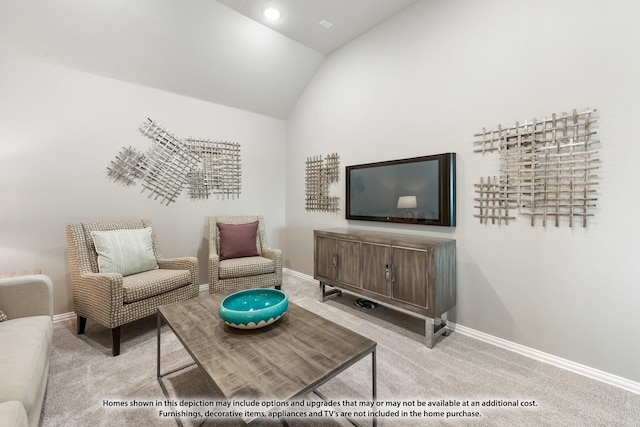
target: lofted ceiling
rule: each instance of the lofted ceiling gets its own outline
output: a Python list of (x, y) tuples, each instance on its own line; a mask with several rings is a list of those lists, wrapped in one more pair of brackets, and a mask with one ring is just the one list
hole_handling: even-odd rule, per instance
[[(92, 0), (0, 0), (0, 52), (24, 56), (78, 70), (168, 91), (278, 118), (286, 118), (304, 89), (328, 54), (417, 1), (413, 0), (217, 0)], [(276, 23), (267, 23), (260, 13), (268, 4), (278, 7), (284, 14)], [(329, 29), (318, 24), (323, 19), (333, 24)]]
[[(340, 47), (414, 3), (418, 0), (219, 0), (217, 1), (252, 19), (263, 24), (288, 37), (325, 55), (329, 54)], [(282, 12), (282, 17), (276, 21), (271, 22), (264, 17), (262, 11), (268, 6), (274, 7)]]

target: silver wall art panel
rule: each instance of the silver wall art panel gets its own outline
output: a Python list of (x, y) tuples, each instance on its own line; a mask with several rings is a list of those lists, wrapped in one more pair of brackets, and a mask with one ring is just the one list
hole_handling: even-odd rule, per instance
[(240, 147), (238, 143), (189, 138), (184, 141), (188, 150), (199, 158), (199, 162), (191, 171), (188, 178), (188, 194), (193, 199), (207, 199), (214, 194), (218, 198), (238, 198), (241, 190), (241, 174)]
[(339, 174), (340, 162), (338, 153), (334, 153), (323, 157), (318, 155), (307, 158), (306, 163), (305, 198), (305, 209), (308, 211), (333, 212), (338, 212), (340, 199), (338, 196), (332, 196), (330, 193), (330, 188), (332, 184), (338, 183), (339, 179)]
[(140, 132), (152, 140), (152, 144), (147, 151), (143, 153), (131, 147), (124, 148), (107, 167), (107, 175), (112, 181), (128, 186), (140, 183), (143, 188), (141, 192), (148, 191), (150, 196), (166, 205), (174, 202), (186, 187), (190, 199), (206, 199), (213, 195), (222, 199), (239, 197), (241, 186), (240, 144), (236, 143), (189, 138), (179, 139), (150, 119), (139, 127)]
[(576, 110), (559, 114), (553, 113), (550, 118), (535, 119), (514, 125), (498, 126), (494, 129), (484, 129), (474, 135), (474, 152), (483, 154), (498, 153), (500, 157), (499, 176), (488, 177), (475, 184), (475, 207), (479, 211), (474, 216), (479, 218), (481, 223), (507, 224), (519, 214), (528, 217), (532, 226), (538, 221), (544, 226), (551, 224), (558, 226), (565, 222), (572, 228), (576, 223), (586, 227), (588, 218), (594, 216), (596, 210), (599, 161), (597, 146), (601, 143), (596, 137), (597, 110), (588, 108), (580, 112)]

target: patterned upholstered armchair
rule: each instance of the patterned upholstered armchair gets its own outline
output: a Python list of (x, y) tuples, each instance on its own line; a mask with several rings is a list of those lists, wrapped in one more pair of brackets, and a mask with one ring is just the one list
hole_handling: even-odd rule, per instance
[(199, 292), (199, 277), (197, 257), (187, 257), (166, 259), (161, 256), (150, 221), (141, 220), (101, 221), (70, 223), (66, 227), (69, 266), (77, 324), (77, 333), (83, 335), (87, 318), (112, 330), (112, 355), (120, 354), (120, 333), (122, 325), (156, 313), (158, 306), (188, 299), (197, 296)]
[(209, 218), (209, 292), (212, 293), (225, 290), (264, 287), (274, 287), (280, 290), (282, 282), (282, 255), (281, 250), (268, 248), (263, 216), (214, 216)]

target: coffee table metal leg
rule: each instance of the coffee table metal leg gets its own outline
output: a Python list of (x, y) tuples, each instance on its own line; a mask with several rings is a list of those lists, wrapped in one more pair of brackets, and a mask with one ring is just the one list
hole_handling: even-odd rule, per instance
[(157, 378), (160, 378), (161, 376), (160, 356), (161, 350), (161, 329), (162, 321), (160, 313), (158, 311), (157, 316)]
[[(171, 400), (170, 399), (169, 393), (163, 381), (163, 377), (182, 370), (195, 365), (195, 362), (177, 368), (165, 373), (161, 373), (161, 335), (162, 317), (159, 311), (157, 314), (157, 379), (160, 385), (164, 395), (167, 401)], [(178, 426), (183, 427), (183, 423), (181, 421), (178, 417), (174, 417)], [(174, 409), (178, 409), (172, 407)]]
[[(376, 347), (371, 351), (372, 361), (372, 401), (375, 402), (377, 401), (377, 380)], [(323, 400), (328, 401), (327, 397), (322, 393), (314, 388), (313, 393)], [(353, 425), (358, 427), (359, 425), (356, 421), (349, 417), (345, 418)], [(373, 427), (377, 426), (377, 417), (374, 415), (372, 418)], [(374, 411), (376, 410), (376, 405), (374, 404), (371, 409)]]
[[(376, 349), (375, 347), (371, 354), (372, 354), (372, 398), (373, 402), (377, 401), (377, 387), (376, 354)], [(375, 404), (374, 402), (374, 406), (373, 427), (377, 426), (377, 418), (375, 415)]]
[[(161, 373), (161, 334), (162, 318), (159, 312), (158, 314), (157, 325), (157, 377), (164, 389), (164, 385), (162, 382), (162, 378), (179, 371), (183, 370), (192, 366), (197, 364), (193, 362), (184, 365), (167, 372)], [(167, 394), (167, 399), (169, 398)]]

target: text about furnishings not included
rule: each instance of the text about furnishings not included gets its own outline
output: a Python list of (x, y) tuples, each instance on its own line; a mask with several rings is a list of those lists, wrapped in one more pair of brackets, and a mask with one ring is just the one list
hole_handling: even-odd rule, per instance
[(374, 417), (381, 418), (433, 418), (444, 419), (477, 418), (490, 415), (491, 411), (500, 410), (531, 410), (538, 407), (538, 402), (530, 399), (510, 399), (497, 398), (480, 400), (460, 399), (443, 399), (425, 400), (421, 399), (401, 400), (352, 400), (348, 399), (319, 401), (285, 401), (231, 400), (227, 401), (207, 400), (102, 400), (102, 407), (129, 409), (142, 408), (152, 408), (157, 411), (157, 417), (188, 418), (198, 419), (207, 418), (354, 418)]

